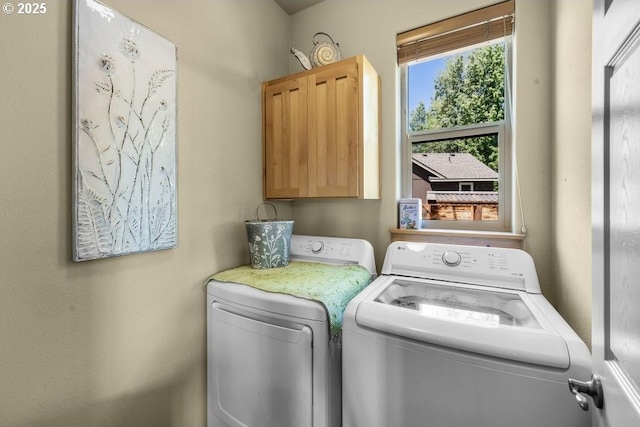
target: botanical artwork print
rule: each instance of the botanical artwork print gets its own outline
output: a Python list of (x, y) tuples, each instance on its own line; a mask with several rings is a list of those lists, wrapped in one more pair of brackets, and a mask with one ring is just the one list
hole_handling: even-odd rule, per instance
[(176, 142), (176, 46), (147, 28), (95, 0), (77, 0), (75, 27), (75, 105), (74, 114), (75, 148), (74, 241), (74, 260), (79, 261), (176, 247), (177, 241)]

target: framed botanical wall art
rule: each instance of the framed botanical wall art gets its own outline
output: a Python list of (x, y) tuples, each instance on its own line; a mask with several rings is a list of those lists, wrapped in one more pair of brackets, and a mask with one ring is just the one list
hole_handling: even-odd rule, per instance
[(158, 34), (96, 0), (76, 0), (74, 26), (74, 137), (73, 260), (80, 261), (171, 248), (177, 246), (176, 124), (177, 50), (175, 45)]

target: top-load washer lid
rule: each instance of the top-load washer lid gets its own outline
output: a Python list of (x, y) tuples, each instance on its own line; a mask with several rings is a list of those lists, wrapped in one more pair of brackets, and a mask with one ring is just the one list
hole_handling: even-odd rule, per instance
[(453, 287), (449, 285), (441, 285), (433, 283), (421, 283), (399, 280), (394, 280), (374, 301), (411, 310), (418, 314), (438, 319), (488, 327), (497, 327), (501, 325), (523, 328), (540, 329), (540, 324), (519, 294), (480, 289)]
[(425, 243), (393, 242), (387, 249), (381, 276), (369, 287), (371, 291), (358, 304), (355, 319), (358, 325), (440, 346), (517, 361), (566, 369), (570, 364), (569, 351), (564, 337), (546, 315), (547, 310), (554, 310), (541, 293), (533, 259), (526, 252), (514, 249)]
[(378, 284), (377, 290), (359, 303), (355, 319), (358, 325), (430, 344), (473, 353), (533, 364), (565, 369), (569, 368), (570, 362), (566, 341), (537, 306), (535, 300), (544, 297), (519, 291), (505, 291), (500, 289), (415, 279), (380, 277), (371, 286)]

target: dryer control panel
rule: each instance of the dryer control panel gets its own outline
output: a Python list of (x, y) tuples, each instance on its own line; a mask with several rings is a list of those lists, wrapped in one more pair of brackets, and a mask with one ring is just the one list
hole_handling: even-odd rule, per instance
[(359, 264), (366, 268), (374, 275), (376, 274), (375, 261), (373, 248), (367, 240), (360, 239), (333, 237), (313, 236), (293, 235), (291, 238), (291, 244), (290, 259), (295, 260), (302, 260), (327, 263), (339, 265), (344, 264)]
[(533, 260), (530, 255), (522, 250), (490, 247), (404, 242), (394, 242), (388, 247), (381, 274), (405, 276), (449, 281), (519, 290), (535, 293), (540, 293), (540, 288)]

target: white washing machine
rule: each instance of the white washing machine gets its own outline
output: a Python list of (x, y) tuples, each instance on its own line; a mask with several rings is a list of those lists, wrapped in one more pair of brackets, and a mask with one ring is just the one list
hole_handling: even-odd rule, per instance
[[(208, 427), (244, 426), (249, 427), (336, 427), (341, 425), (341, 345), (331, 334), (327, 308), (319, 302), (290, 295), (269, 292), (244, 285), (210, 279), (207, 285), (208, 373)], [(369, 272), (366, 283), (375, 278), (376, 273), (373, 249), (368, 241), (357, 239), (292, 235), (289, 262), (306, 261), (335, 265), (359, 264)]]
[(394, 242), (388, 247), (381, 275), (349, 303), (344, 314), (343, 335), (343, 426), (348, 427), (583, 427), (592, 425), (590, 414), (579, 407), (567, 384), (568, 378), (588, 378), (591, 374), (591, 356), (587, 347), (541, 293), (533, 260), (526, 252), (514, 249)]

